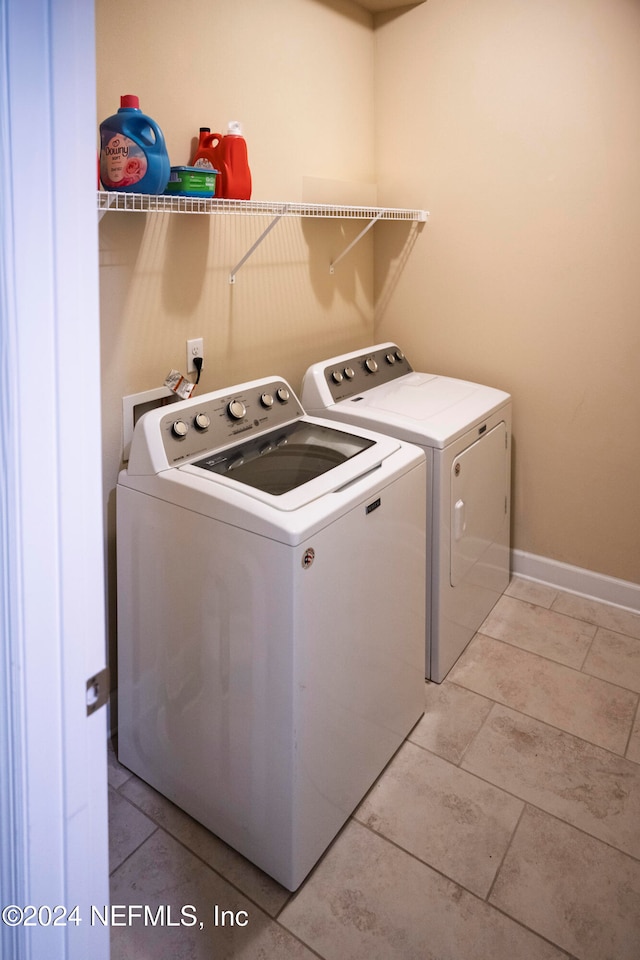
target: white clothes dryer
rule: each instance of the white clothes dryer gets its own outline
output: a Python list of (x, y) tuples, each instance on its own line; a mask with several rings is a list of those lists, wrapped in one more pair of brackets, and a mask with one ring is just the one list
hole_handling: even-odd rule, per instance
[(312, 365), (304, 376), (301, 398), (307, 412), (360, 428), (364, 427), (420, 445), (427, 457), (427, 596), (425, 676), (441, 683), (508, 584), (510, 564), (510, 482), (512, 407), (510, 394), (471, 382), (414, 371), (401, 349), (394, 342), (374, 345), (362, 352), (341, 355)]
[(118, 647), (118, 737), (121, 762), (290, 890), (297, 888), (420, 717), (424, 708), (423, 648), (425, 604), (425, 456), (418, 446), (307, 416), (287, 382), (270, 377), (148, 411), (135, 425), (128, 467), (119, 476), (117, 491)]

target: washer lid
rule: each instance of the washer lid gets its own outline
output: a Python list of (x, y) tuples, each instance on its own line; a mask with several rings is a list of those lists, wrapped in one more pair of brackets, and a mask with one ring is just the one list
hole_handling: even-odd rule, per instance
[[(331, 422), (305, 417), (300, 427), (316, 425), (323, 429), (290, 434), (287, 427), (296, 428), (295, 423), (264, 435), (211, 453), (205, 457), (160, 474), (160, 479), (171, 479), (173, 474), (191, 478), (198, 489), (214, 500), (236, 505), (245, 513), (261, 512), (257, 500), (268, 510), (290, 514), (315, 504), (321, 514), (340, 508), (341, 496), (334, 496), (353, 486), (367, 494), (366, 488), (380, 483), (424, 459), (423, 453), (416, 448), (405, 445), (393, 437), (374, 434), (362, 429), (356, 436), (350, 429)], [(284, 435), (288, 437), (286, 446), (309, 448), (290, 456), (276, 441)], [(218, 470), (215, 461), (222, 455), (229, 457), (226, 465), (221, 459)], [(263, 445), (275, 442), (276, 450), (260, 449)], [(234, 458), (243, 456), (245, 463), (234, 462)], [(363, 487), (359, 481), (369, 477)]]

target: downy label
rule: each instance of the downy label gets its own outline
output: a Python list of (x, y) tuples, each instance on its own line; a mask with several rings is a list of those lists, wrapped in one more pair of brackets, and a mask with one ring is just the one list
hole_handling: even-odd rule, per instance
[(120, 188), (138, 183), (146, 175), (148, 166), (146, 154), (139, 145), (129, 138), (119, 133), (114, 135), (104, 143), (101, 156), (101, 178), (103, 185), (107, 188)]

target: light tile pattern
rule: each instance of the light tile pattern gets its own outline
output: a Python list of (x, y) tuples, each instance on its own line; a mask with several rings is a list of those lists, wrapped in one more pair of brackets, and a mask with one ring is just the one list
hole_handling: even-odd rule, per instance
[(640, 858), (640, 766), (600, 747), (496, 704), (489, 718), (464, 759), (463, 767), (551, 814), (620, 849)]
[[(110, 758), (112, 901), (130, 921), (112, 928), (113, 960), (210, 960), (272, 960), (487, 960), (634, 960), (640, 953), (640, 615), (516, 578), (442, 685), (425, 684), (425, 714), (304, 884), (293, 896)], [(136, 905), (143, 905), (166, 921), (152, 927), (136, 917)]]
[(503, 642), (487, 637), (480, 633), (475, 636), (462, 656), (449, 673), (449, 679), (532, 717), (546, 721), (560, 728), (618, 753), (624, 753), (637, 706), (638, 697), (636, 693)]
[(522, 802), (478, 778), (473, 777), (408, 742), (398, 752), (385, 773), (371, 791), (355, 815), (356, 819), (483, 898), (487, 895), (524, 807)]
[[(602, 960), (607, 957), (617, 960), (637, 960), (640, 934), (640, 862), (601, 843), (584, 833), (537, 810), (528, 809), (519, 826), (489, 901), (539, 931), (572, 954), (588, 960)], [(565, 869), (569, 861), (576, 873), (571, 874)]]
[(128, 802), (122, 795), (110, 788), (108, 798), (110, 827), (109, 832), (109, 865), (111, 873), (126, 860), (156, 829), (156, 824), (150, 820), (137, 808)]
[(628, 759), (635, 761), (636, 763), (640, 763), (640, 715), (637, 716), (635, 725), (630, 737), (629, 744), (626, 755)]
[(426, 700), (428, 707), (421, 719), (411, 732), (408, 739), (422, 747), (455, 764), (459, 763), (469, 745), (487, 717), (494, 702), (457, 685), (446, 683), (439, 684), (426, 682)]
[[(112, 927), (111, 960), (158, 960), (165, 957), (174, 960), (207, 960), (237, 957), (246, 960), (261, 960), (272, 957), (281, 960), (312, 960), (312, 953), (280, 925), (274, 922), (255, 905), (164, 831), (159, 829), (127, 861), (112, 877), (111, 902), (119, 907), (151, 907), (151, 917), (160, 919), (154, 924), (138, 909), (130, 921)], [(124, 909), (118, 911), (117, 918), (128, 921), (130, 914)]]
[(484, 635), (511, 643), (519, 647), (575, 668), (580, 669), (597, 629), (594, 625), (570, 618), (531, 603), (525, 603), (507, 596), (503, 596), (486, 619), (481, 629)]
[(640, 639), (632, 638), (607, 630), (599, 629), (586, 659), (584, 666), (584, 671), (598, 677), (602, 677), (612, 682), (636, 691), (640, 693)]

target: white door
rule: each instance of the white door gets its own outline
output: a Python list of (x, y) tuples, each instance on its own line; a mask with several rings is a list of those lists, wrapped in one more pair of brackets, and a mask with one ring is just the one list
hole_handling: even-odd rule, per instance
[(17, 960), (108, 960), (108, 929), (91, 924), (90, 906), (108, 904), (106, 749), (106, 709), (87, 715), (86, 682), (105, 665), (101, 473), (97, 223), (95, 206), (96, 172), (95, 64), (93, 4), (84, 0), (2, 0), (0, 15), (0, 167), (3, 177), (0, 206), (0, 573), (2, 642), (0, 653), (0, 956)]

